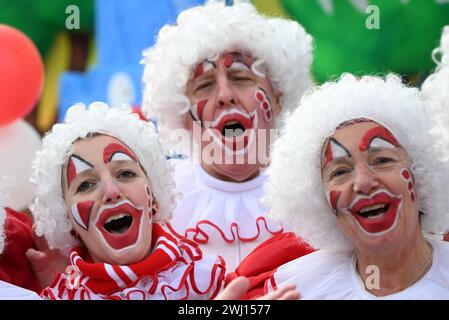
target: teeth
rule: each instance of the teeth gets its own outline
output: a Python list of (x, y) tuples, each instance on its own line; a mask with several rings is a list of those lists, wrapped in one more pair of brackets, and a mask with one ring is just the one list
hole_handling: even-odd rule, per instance
[(229, 121), (228, 123), (227, 121), (225, 125), (229, 125), (238, 124), (240, 123), (237, 121)]
[(127, 214), (126, 214), (122, 213), (124, 214), (119, 214), (111, 217), (106, 220), (105, 223), (109, 223), (109, 222), (123, 218), (129, 215)]
[(385, 208), (387, 206), (384, 204), (377, 204), (379, 205), (375, 205), (367, 207), (361, 210), (360, 209), (360, 213), (363, 213), (374, 210), (381, 209)]

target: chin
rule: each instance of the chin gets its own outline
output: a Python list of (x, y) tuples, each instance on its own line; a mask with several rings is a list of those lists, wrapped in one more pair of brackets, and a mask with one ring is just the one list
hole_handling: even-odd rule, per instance
[(260, 171), (260, 165), (250, 164), (230, 164), (226, 165), (224, 164), (222, 165), (217, 165), (217, 170), (220, 175), (226, 178), (231, 181), (239, 182), (243, 182), (251, 179), (259, 175)]

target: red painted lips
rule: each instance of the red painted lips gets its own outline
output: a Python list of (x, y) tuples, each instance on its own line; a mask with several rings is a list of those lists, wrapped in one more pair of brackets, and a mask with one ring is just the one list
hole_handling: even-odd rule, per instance
[[(368, 199), (365, 198), (355, 201), (349, 209), (350, 212), (362, 228), (369, 233), (378, 233), (390, 229), (393, 225), (396, 219), (401, 201), (401, 198), (390, 195), (383, 191), (374, 195)], [(382, 213), (382, 208), (376, 209), (375, 208), (380, 205), (384, 206), (384, 210)], [(372, 210), (361, 212), (365, 209), (371, 208), (370, 207), (374, 209)]]
[[(104, 209), (100, 214), (100, 216), (96, 224), (96, 228), (101, 232), (104, 238), (113, 249), (119, 250), (132, 245), (136, 243), (138, 239), (140, 227), (141, 219), (143, 212), (143, 210), (136, 208), (129, 203), (125, 203), (113, 208)], [(120, 234), (116, 233), (112, 233), (105, 229), (104, 225), (108, 219), (114, 216), (120, 215), (121, 214), (125, 214), (132, 217), (132, 221), (130, 226), (124, 233)]]

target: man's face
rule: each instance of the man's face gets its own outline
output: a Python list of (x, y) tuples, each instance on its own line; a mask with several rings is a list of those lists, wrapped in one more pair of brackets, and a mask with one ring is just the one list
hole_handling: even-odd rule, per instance
[(329, 204), (332, 210), (337, 217), (341, 229), (358, 248), (385, 248), (386, 244), (391, 245), (410, 239), (419, 228), (419, 214), (418, 197), (415, 190), (415, 182), (411, 167), (411, 161), (407, 153), (399, 144), (394, 136), (384, 127), (374, 122), (369, 121), (349, 125), (337, 130), (325, 143), (322, 156), (322, 177)]
[[(253, 58), (237, 52), (222, 54), (217, 60), (213, 61), (206, 60), (198, 65), (192, 78), (188, 84), (187, 95), (192, 105), (190, 112), (186, 114), (185, 125), (187, 129), (192, 130), (196, 125), (204, 137), (200, 143), (202, 153), (201, 162), (206, 171), (223, 180), (244, 181), (258, 175), (263, 161), (257, 155), (263, 153), (268, 157), (270, 141), (270, 131), (275, 128), (275, 118), (280, 113), (279, 94), (275, 93), (270, 82), (267, 78), (256, 75), (251, 69), (254, 62)], [(215, 159), (223, 159), (223, 161), (205, 161), (205, 156)], [(237, 160), (239, 156), (241, 161)]]
[(63, 168), (63, 186), (68, 215), (72, 228), (80, 237), (95, 262), (104, 262), (114, 264), (130, 264), (141, 260), (149, 254), (151, 248), (152, 216), (155, 205), (152, 194), (150, 182), (142, 168), (136, 155), (123, 143), (115, 138), (105, 135), (99, 135), (92, 138), (77, 141), (74, 145), (74, 151)]

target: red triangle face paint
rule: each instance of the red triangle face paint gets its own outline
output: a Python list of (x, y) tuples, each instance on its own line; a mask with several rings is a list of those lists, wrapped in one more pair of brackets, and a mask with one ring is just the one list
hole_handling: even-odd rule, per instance
[(73, 181), (76, 177), (78, 175), (85, 171), (93, 168), (93, 166), (87, 161), (75, 155), (71, 155), (73, 156), (70, 156), (67, 168), (67, 184), (69, 189), (71, 187), (70, 186)]
[(84, 202), (80, 202), (72, 205), (71, 208), (72, 215), (76, 223), (86, 230), (88, 230), (90, 217), (94, 205), (94, 201), (86, 201)]

